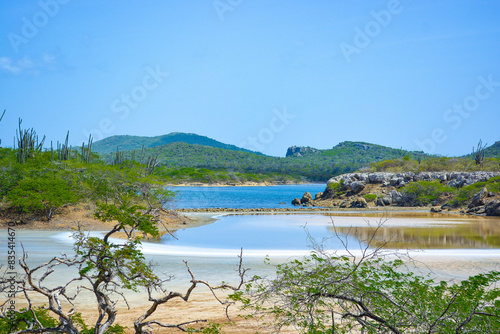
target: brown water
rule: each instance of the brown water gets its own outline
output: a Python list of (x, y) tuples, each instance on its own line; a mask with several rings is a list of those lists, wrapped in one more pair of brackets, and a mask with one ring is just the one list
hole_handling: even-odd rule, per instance
[(371, 213), (363, 214), (357, 213), (349, 214), (339, 213), (327, 214), (334, 222), (341, 217), (363, 217), (369, 222), (371, 226), (331, 226), (331, 230), (343, 234), (350, 234), (363, 241), (367, 241), (373, 247), (382, 245), (386, 248), (458, 249), (483, 249), (500, 248), (500, 217), (468, 216), (453, 214), (441, 214), (418, 212), (398, 212), (396, 213)]

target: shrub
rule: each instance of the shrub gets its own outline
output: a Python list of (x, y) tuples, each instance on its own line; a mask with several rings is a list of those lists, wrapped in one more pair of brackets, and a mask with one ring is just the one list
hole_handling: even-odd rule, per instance
[(343, 194), (344, 192), (343, 188), (344, 180), (340, 180), (339, 182), (333, 182), (328, 184), (327, 188), (332, 190), (334, 194), (334, 196), (339, 196)]
[(378, 195), (372, 194), (367, 194), (363, 196), (367, 202), (372, 202), (376, 200), (377, 196)]
[(67, 181), (55, 176), (46, 176), (38, 178), (25, 178), (19, 181), (17, 185), (7, 194), (7, 200), (10, 202), (11, 206), (28, 213), (43, 214), (49, 222), (55, 212), (65, 205), (74, 203), (78, 200), (78, 196), (74, 190), (72, 190)]
[(434, 181), (420, 181), (411, 183), (405, 186), (402, 191), (406, 204), (412, 206), (421, 206), (429, 204), (433, 201), (438, 199), (442, 194), (452, 193), (455, 191), (452, 187), (444, 186), (438, 181), (436, 180)]

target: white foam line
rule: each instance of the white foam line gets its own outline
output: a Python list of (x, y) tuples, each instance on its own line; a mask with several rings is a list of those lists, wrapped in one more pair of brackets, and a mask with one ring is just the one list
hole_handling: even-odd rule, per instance
[[(234, 257), (240, 254), (240, 249), (208, 248), (166, 245), (162, 244), (143, 242), (141, 246), (143, 253), (149, 255), (182, 256), (213, 257)], [(427, 249), (423, 250), (399, 250), (402, 253), (407, 253), (412, 257), (430, 257), (435, 258), (439, 257), (443, 258), (456, 259), (490, 258), (498, 259), (500, 262), (500, 249)], [(244, 257), (274, 257), (307, 256), (313, 251), (309, 249), (301, 250), (285, 250), (253, 249), (247, 250), (243, 249)], [(72, 232), (60, 232), (51, 237), (68, 244), (73, 244)], [(339, 255), (349, 255), (345, 249), (333, 250), (327, 250), (327, 252)], [(117, 244), (123, 243), (124, 239), (110, 238), (110, 241)], [(360, 250), (354, 250), (349, 253), (358, 257), (362, 255)], [(90, 235), (103, 237), (101, 232), (90, 232)], [(384, 250), (387, 253), (398, 252), (398, 250)]]

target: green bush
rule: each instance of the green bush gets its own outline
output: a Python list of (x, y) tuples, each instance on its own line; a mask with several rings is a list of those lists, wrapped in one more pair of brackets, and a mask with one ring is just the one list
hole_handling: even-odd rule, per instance
[(19, 181), (17, 185), (7, 194), (7, 199), (12, 207), (16, 208), (20, 211), (36, 214), (43, 214), (50, 221), (55, 212), (65, 205), (69, 204), (76, 203), (78, 199), (78, 195), (73, 191), (67, 181), (55, 176), (46, 176), (39, 178), (25, 178)]
[[(23, 309), (18, 312), (10, 312), (8, 318), (0, 318), (0, 333), (11, 333), (16, 331), (27, 330), (29, 326), (28, 324), (33, 325), (32, 330), (36, 331), (38, 329), (41, 334), (43, 329), (50, 328), (56, 328), (60, 322), (50, 315), (48, 310), (41, 307), (36, 307), (32, 311)], [(94, 334), (94, 327), (88, 327), (82, 318), (81, 313), (76, 312), (70, 319), (81, 328), (80, 334)], [(105, 334), (125, 334), (126, 327), (116, 324), (111, 326)], [(36, 316), (37, 322), (34, 317), (33, 312)]]
[(497, 286), (500, 279), (500, 272), (494, 271), (476, 275), (457, 283), (438, 282), (427, 276), (420, 276), (411, 271), (400, 259), (390, 261), (379, 255), (360, 259), (347, 256), (333, 256), (321, 253), (315, 253), (308, 257), (278, 265), (276, 278), (272, 280), (262, 280), (250, 286), (247, 291), (257, 297), (250, 300), (246, 307), (255, 311), (255, 316), (270, 317), (269, 325), (277, 329), (286, 326), (295, 326), (300, 333), (368, 333), (500, 333), (500, 324), (498, 318), (500, 314), (500, 290)]
[(492, 178), (485, 182), (479, 182), (460, 188), (456, 190), (456, 194), (453, 199), (448, 202), (448, 204), (454, 207), (461, 207), (465, 205), (472, 200), (473, 196), (479, 192), (483, 187), (487, 187), (488, 191), (496, 192), (500, 192), (500, 176)]
[(377, 199), (377, 195), (373, 194), (367, 194), (363, 196), (367, 202), (372, 202), (376, 200)]
[(403, 188), (402, 193), (407, 203), (409, 203), (413, 206), (421, 206), (429, 204), (433, 201), (438, 199), (442, 194), (448, 194), (456, 192), (454, 188), (442, 185), (439, 181), (435, 180), (433, 181), (420, 181), (411, 183), (407, 185)]
[(327, 188), (332, 190), (334, 192), (335, 196), (339, 196), (343, 194), (344, 192), (343, 188), (344, 180), (340, 180), (339, 182), (333, 182), (328, 184), (327, 187)]

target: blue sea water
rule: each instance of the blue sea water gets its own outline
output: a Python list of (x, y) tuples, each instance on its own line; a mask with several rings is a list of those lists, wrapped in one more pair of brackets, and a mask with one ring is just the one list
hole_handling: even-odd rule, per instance
[(187, 208), (242, 208), (246, 209), (255, 208), (290, 208), (295, 206), (290, 203), (295, 198), (301, 198), (305, 192), (310, 192), (313, 196), (319, 192), (323, 192), (326, 186), (325, 184), (305, 184), (301, 185), (254, 186), (247, 186), (241, 187), (237, 186), (231, 187), (169, 187), (168, 189), (176, 192), (175, 200), (166, 206), (174, 209)]

